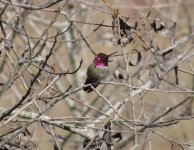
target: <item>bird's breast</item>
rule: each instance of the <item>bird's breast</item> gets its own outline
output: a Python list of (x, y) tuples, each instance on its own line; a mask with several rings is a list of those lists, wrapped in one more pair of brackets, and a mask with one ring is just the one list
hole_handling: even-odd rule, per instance
[(95, 65), (90, 65), (88, 68), (87, 73), (87, 77), (91, 78), (90, 79), (98, 81), (101, 80), (105, 79), (108, 75), (109, 74), (109, 70), (108, 66), (100, 67), (100, 68), (93, 66)]

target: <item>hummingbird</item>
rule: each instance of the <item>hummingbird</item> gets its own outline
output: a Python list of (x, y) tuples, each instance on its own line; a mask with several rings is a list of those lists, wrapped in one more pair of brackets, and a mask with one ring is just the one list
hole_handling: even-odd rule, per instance
[[(113, 52), (115, 53), (112, 53), (108, 55), (104, 54), (105, 53), (100, 53), (96, 55), (92, 63), (93, 64), (90, 64), (87, 70), (87, 77), (85, 83), (85, 85), (90, 84), (92, 84), (90, 85), (89, 85), (83, 88), (84, 91), (88, 93), (92, 92), (94, 87), (96, 88), (99, 84), (100, 81), (105, 79), (108, 75), (109, 73), (109, 69), (108, 65), (109, 57), (117, 52)], [(90, 86), (93, 86), (93, 88), (92, 87)]]

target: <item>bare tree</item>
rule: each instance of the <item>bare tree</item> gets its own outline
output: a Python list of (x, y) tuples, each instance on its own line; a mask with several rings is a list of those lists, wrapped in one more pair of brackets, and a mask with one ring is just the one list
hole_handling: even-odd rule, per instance
[[(43, 1), (25, 0), (0, 0), (0, 105), (0, 149), (43, 149), (68, 150), (81, 149), (85, 150), (142, 149), (194, 149), (193, 120), (194, 116), (193, 111), (194, 76), (193, 59), (194, 54), (193, 47), (193, 16), (192, 12), (194, 3), (192, 0), (182, 1), (171, 1), (167, 2), (163, 0), (149, 1), (142, 1), (80, 0), (47, 0)], [(109, 74), (105, 80), (90, 81), (85, 83), (88, 67), (93, 61), (95, 65), (95, 58), (100, 52), (108, 56), (112, 53), (107, 64), (109, 68)], [(90, 88), (90, 93), (85, 92), (86, 87)]]

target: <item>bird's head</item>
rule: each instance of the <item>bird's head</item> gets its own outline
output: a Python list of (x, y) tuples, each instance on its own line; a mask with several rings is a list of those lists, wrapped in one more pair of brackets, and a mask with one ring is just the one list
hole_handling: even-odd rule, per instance
[(94, 60), (95, 66), (100, 68), (101, 67), (108, 66), (108, 63), (109, 57), (116, 53), (115, 51), (114, 53), (112, 53), (108, 55), (104, 54), (105, 53), (100, 53), (96, 55)]

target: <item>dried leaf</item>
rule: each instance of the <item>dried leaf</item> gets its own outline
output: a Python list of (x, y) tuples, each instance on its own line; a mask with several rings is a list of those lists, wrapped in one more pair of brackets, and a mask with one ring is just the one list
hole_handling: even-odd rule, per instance
[(120, 80), (124, 79), (123, 75), (120, 73), (118, 69), (113, 73), (113, 75), (116, 80)]
[(1, 19), (0, 21), (0, 27), (2, 32), (4, 36), (5, 38), (6, 36), (6, 35)]
[(175, 74), (175, 78), (177, 86), (179, 84), (178, 73), (178, 66), (175, 66), (174, 68)]
[(167, 27), (164, 23), (165, 22), (163, 22), (158, 19), (156, 20), (157, 19), (153, 20), (154, 21), (150, 23), (150, 25), (156, 33), (160, 34), (162, 36), (166, 36), (172, 34), (174, 34), (176, 25), (176, 24), (174, 21), (173, 25), (169, 26), (171, 27)]
[(153, 53), (157, 62), (157, 64), (162, 71), (165, 70), (163, 63), (164, 63), (164, 58), (158, 46), (157, 47)]
[[(108, 131), (104, 131), (104, 133), (102, 137), (103, 138), (97, 138), (94, 140), (93, 138), (93, 141), (89, 146), (87, 149), (88, 150), (111, 150), (111, 146), (115, 143), (120, 141), (122, 138), (121, 133), (117, 133), (113, 135), (111, 135), (111, 124), (109, 121), (105, 126), (104, 128), (107, 130), (110, 130)], [(83, 144), (83, 148), (87, 147), (87, 146), (90, 142), (92, 140), (85, 139), (84, 143)]]
[(121, 17), (117, 15), (119, 14), (115, 15), (115, 13), (112, 17), (113, 19), (112, 23), (113, 27), (112, 28), (114, 37), (112, 41), (113, 41), (113, 44), (118, 45), (123, 44), (121, 45), (125, 46), (133, 41), (133, 38), (131, 34), (132, 34), (133, 30), (136, 30), (137, 26), (137, 22), (136, 21), (134, 26), (132, 26), (128, 25), (127, 22), (130, 19), (127, 17)]
[(159, 32), (166, 29), (165, 28), (165, 27), (163, 22), (160, 22), (156, 20), (155, 20), (150, 24), (152, 28), (153, 28), (155, 32)]
[(161, 80), (157, 72), (152, 68), (150, 68), (150, 74), (149, 72), (150, 76), (151, 84), (151, 88), (158, 88), (160, 84), (160, 80)]
[(132, 53), (137, 53), (137, 58), (136, 63), (133, 64), (132, 62), (129, 62), (129, 65), (132, 66), (136, 66), (141, 62), (142, 58), (141, 52), (136, 49), (134, 49), (133, 48)]

